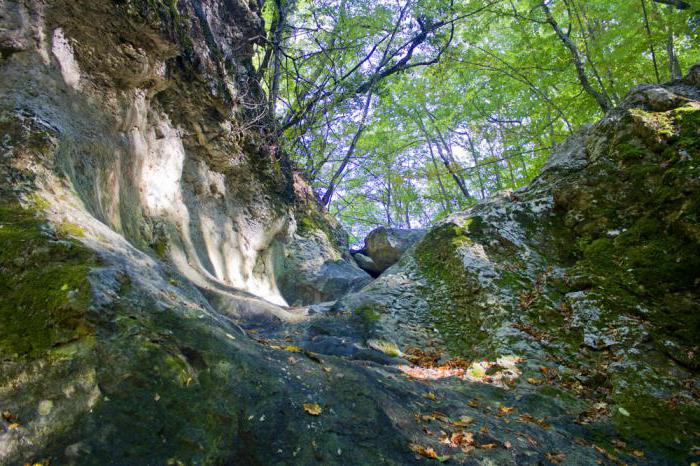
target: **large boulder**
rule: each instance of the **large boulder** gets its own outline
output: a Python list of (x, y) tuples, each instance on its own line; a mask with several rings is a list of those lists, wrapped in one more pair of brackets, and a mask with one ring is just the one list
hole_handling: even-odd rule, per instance
[(357, 266), (348, 253), (346, 234), (334, 220), (320, 215), (301, 214), (297, 215), (301, 220), (291, 236), (281, 245), (276, 267), (277, 284), (285, 300), (291, 305), (306, 305), (336, 300), (350, 292), (357, 291), (372, 280), (369, 274)]
[(365, 240), (364, 247), (362, 250), (355, 254), (355, 258), (361, 268), (376, 276), (380, 274), (390, 267), (395, 264), (408, 249), (425, 235), (426, 230), (420, 229), (401, 229), (380, 227), (370, 232)]

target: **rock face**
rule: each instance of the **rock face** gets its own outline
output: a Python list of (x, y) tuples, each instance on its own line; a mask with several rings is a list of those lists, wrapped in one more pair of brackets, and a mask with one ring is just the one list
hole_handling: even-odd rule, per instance
[[(332, 218), (317, 218), (319, 222), (310, 225), (308, 219), (296, 228), (299, 233), (284, 245), (279, 256), (279, 264), (275, 267), (277, 271), (277, 282), (281, 292), (289, 304), (301, 305), (325, 302), (339, 299), (349, 292), (358, 290), (371, 281), (370, 275), (358, 267), (347, 252), (341, 254), (339, 250), (348, 251), (347, 236)], [(315, 225), (324, 225), (323, 229)], [(335, 241), (329, 240), (335, 237)]]
[(408, 249), (425, 235), (426, 231), (417, 229), (400, 229), (380, 227), (370, 232), (365, 241), (364, 248), (353, 256), (360, 267), (375, 276), (379, 275), (391, 266), (395, 264)]
[(608, 463), (685, 464), (697, 460), (698, 330), (700, 251), (700, 66), (683, 81), (633, 90), (621, 107), (561, 146), (530, 187), (489, 200), (436, 226), (380, 278), (335, 302), (290, 309), (287, 304), (332, 300), (369, 281), (349, 260), (343, 235), (312, 203), (308, 187), (294, 175), (269, 134), (251, 64), (252, 46), (263, 27), (256, 3), (233, 0), (93, 0), (3, 1), (0, 5), (0, 464), (423, 464), (430, 451), (472, 464)]
[[(443, 359), (459, 356), (472, 360), (492, 360), (508, 353), (524, 357), (521, 379), (528, 380), (530, 387), (519, 387), (527, 396), (560, 398), (564, 410), (602, 435), (614, 432), (625, 442), (647, 452), (647, 462), (696, 462), (698, 453), (693, 447), (700, 420), (698, 400), (698, 336), (700, 332), (700, 162), (700, 65), (694, 66), (686, 79), (664, 86), (641, 86), (633, 90), (621, 105), (596, 124), (559, 146), (538, 177), (528, 187), (484, 201), (467, 212), (456, 214), (436, 226), (395, 266), (359, 293), (349, 295), (334, 306), (337, 311), (373, 310), (374, 321), (366, 338), (390, 340), (398, 348), (436, 348)], [(662, 456), (652, 461), (650, 451)]]
[[(244, 38), (264, 37), (263, 24), (254, 1), (177, 2), (104, 0), (97, 2), (3, 2), (1, 40), (3, 45), (0, 123), (5, 137), (4, 150), (19, 159), (23, 138), (31, 138), (44, 150), (27, 190), (39, 188), (49, 205), (70, 205), (52, 212), (53, 221), (79, 224), (88, 230), (107, 227), (135, 246), (169, 261), (196, 286), (231, 297), (243, 290), (276, 305), (288, 305), (277, 281), (282, 278), (288, 295), (307, 294), (312, 281), (323, 276), (326, 263), (340, 262), (357, 275), (351, 260), (341, 257), (341, 246), (316, 224), (302, 234), (293, 228), (318, 210), (304, 199), (304, 184), (295, 179), (269, 132), (263, 97), (250, 62), (255, 42)], [(279, 250), (293, 249), (296, 242), (320, 243), (316, 265), (308, 265), (306, 275), (285, 277), (285, 261), (278, 261)], [(11, 160), (8, 176), (21, 176), (21, 160)], [(345, 284), (329, 277), (342, 292), (354, 287), (357, 276)], [(320, 297), (336, 296), (319, 288)], [(301, 277), (300, 291), (296, 291), (295, 278)], [(88, 237), (96, 236), (98, 231), (86, 231)]]

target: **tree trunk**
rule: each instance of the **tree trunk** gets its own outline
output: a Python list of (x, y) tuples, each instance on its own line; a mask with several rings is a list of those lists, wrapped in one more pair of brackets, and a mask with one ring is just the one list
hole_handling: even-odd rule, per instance
[(649, 42), (649, 46), (653, 64), (657, 83), (661, 82), (658, 66), (652, 35), (649, 23), (645, 0), (640, 0), (641, 2), (643, 17), (645, 28)]
[(426, 137), (426, 142), (428, 145), (430, 156), (434, 167), (436, 171), (436, 174), (439, 187), (443, 197), (443, 203), (444, 207), (447, 212), (452, 213), (451, 203), (449, 201), (446, 190), (442, 181), (440, 173), (434, 153), (432, 145), (430, 139)]
[(337, 184), (354, 153), (357, 143), (365, 128), (365, 124), (372, 98), (372, 91), (370, 90), (367, 95), (364, 105), (363, 112), (359, 125), (343, 160), (331, 179), (328, 187), (321, 200), (321, 205), (327, 207), (330, 203), (336, 188), (337, 188)]
[[(463, 181), (455, 171), (450, 161), (444, 152), (442, 147), (439, 142), (432, 138), (432, 140), (444, 165), (462, 193), (467, 199), (472, 199)], [(421, 130), (425, 136), (427, 140), (431, 140), (431, 136), (426, 129), (424, 124), (420, 118), (417, 118), (416, 122), (417, 121)]]
[(676, 53), (675, 55), (674, 40), (674, 35), (673, 31), (672, 26), (669, 25), (668, 37), (667, 42), (667, 49), (669, 64), (669, 71), (671, 80), (682, 79), (682, 71)]
[(277, 11), (277, 15), (273, 37), (272, 52), (273, 67), (270, 87), (269, 104), (268, 112), (274, 119), (275, 113), (275, 108), (279, 93), (279, 84), (281, 72), (282, 42), (282, 36), (285, 28), (286, 18), (286, 9), (285, 0), (275, 0)]
[(602, 110), (606, 113), (612, 106), (610, 100), (602, 93), (595, 90), (588, 79), (582, 59), (581, 54), (576, 45), (568, 35), (561, 28), (554, 18), (547, 4), (543, 1), (541, 5), (544, 10), (546, 19), (553, 29), (559, 38), (569, 50), (573, 59), (579, 81), (585, 91), (594, 98)]
[(478, 166), (479, 163), (478, 160), (476, 149), (473, 143), (471, 136), (467, 130), (464, 135), (466, 135), (472, 156), (479, 183), (481, 199), (483, 199), (486, 197), (485, 193), (484, 184), (482, 176), (481, 171)]

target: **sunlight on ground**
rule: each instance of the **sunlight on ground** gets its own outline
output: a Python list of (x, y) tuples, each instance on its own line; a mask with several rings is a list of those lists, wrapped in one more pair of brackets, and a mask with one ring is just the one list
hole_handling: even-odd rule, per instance
[(396, 366), (399, 370), (411, 378), (425, 380), (435, 380), (453, 377), (461, 378), (466, 381), (484, 383), (504, 387), (511, 385), (521, 375), (521, 371), (517, 368), (517, 364), (525, 360), (521, 357), (509, 355), (500, 357), (495, 361), (486, 360), (473, 362), (464, 368), (460, 361), (456, 364), (449, 361), (445, 364), (434, 367), (427, 367), (416, 365), (402, 365)]

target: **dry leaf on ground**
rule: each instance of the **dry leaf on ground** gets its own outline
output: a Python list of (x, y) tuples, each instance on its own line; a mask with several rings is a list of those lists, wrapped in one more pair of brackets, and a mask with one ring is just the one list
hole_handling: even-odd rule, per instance
[(323, 410), (321, 406), (319, 404), (315, 403), (305, 403), (303, 406), (305, 412), (310, 415), (317, 416), (321, 414)]

